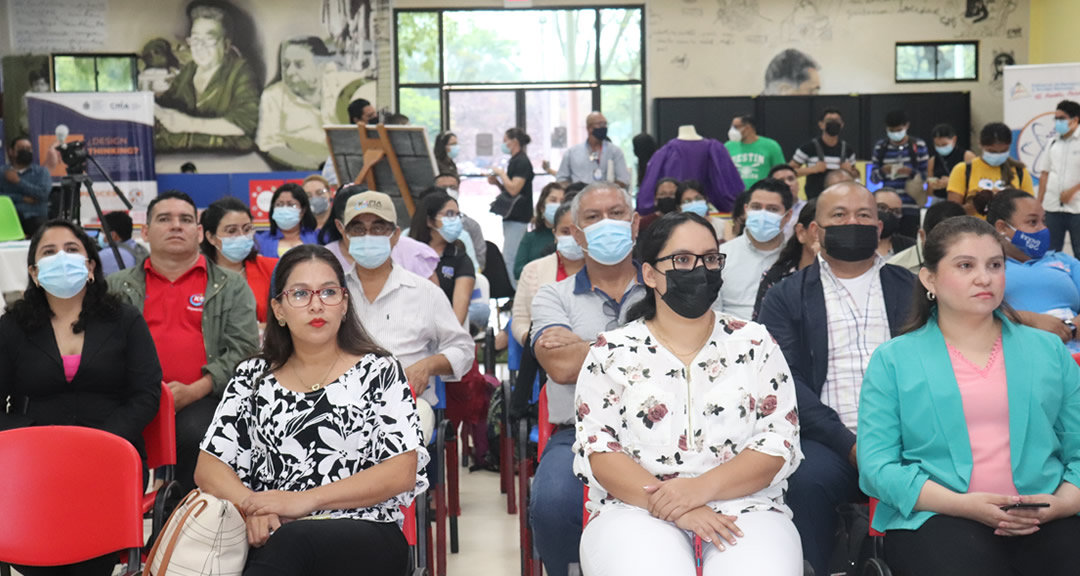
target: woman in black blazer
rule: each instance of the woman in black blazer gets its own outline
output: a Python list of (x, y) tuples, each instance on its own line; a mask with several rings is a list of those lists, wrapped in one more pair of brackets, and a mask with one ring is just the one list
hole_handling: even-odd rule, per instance
[[(159, 407), (162, 374), (154, 344), (145, 322), (138, 310), (108, 294), (95, 244), (78, 225), (56, 219), (39, 228), (31, 240), (28, 259), (29, 285), (22, 299), (0, 318), (0, 430), (30, 426), (57, 425), (83, 426), (104, 430), (125, 438), (136, 447), (144, 463), (144, 485), (147, 479), (142, 431), (153, 419)], [(80, 564), (75, 573), (73, 567), (15, 567), (26, 576), (62, 574), (111, 574), (116, 557), (114, 553)], [(10, 400), (7, 413), (2, 408)]]

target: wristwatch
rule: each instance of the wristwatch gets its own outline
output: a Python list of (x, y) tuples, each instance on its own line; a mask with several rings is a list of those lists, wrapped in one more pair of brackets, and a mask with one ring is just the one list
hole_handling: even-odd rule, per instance
[(1078, 330), (1077, 325), (1071, 320), (1067, 320), (1063, 320), (1063, 323), (1069, 327), (1071, 331), (1072, 339), (1077, 339)]

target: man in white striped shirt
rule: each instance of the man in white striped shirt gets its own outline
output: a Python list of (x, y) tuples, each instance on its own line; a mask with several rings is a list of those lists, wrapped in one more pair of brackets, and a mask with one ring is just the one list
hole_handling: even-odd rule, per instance
[(355, 195), (346, 203), (343, 222), (336, 221), (349, 252), (356, 264), (346, 275), (346, 282), (352, 304), (369, 336), (401, 362), (410, 384), (417, 396), (417, 408), (426, 439), (430, 437), (435, 424), (431, 406), (438, 402), (433, 385), (436, 375), (448, 382), (458, 382), (471, 368), (476, 354), (473, 340), (455, 315), (448, 299), (436, 284), (394, 264), (389, 256), (401, 233), (397, 226), (396, 210), (390, 197), (382, 193), (369, 191)]
[(834, 542), (836, 506), (860, 498), (855, 450), (859, 395), (868, 361), (877, 347), (899, 332), (910, 311), (915, 278), (907, 269), (885, 264), (877, 253), (881, 225), (874, 196), (864, 187), (856, 182), (843, 182), (826, 189), (818, 199), (816, 215), (809, 232), (817, 236), (822, 248), (817, 261), (771, 288), (766, 295), (758, 319), (776, 339), (790, 367), (796, 386), (804, 461), (790, 478), (787, 499), (802, 541), (804, 555), (818, 574), (827, 574), (829, 557)]

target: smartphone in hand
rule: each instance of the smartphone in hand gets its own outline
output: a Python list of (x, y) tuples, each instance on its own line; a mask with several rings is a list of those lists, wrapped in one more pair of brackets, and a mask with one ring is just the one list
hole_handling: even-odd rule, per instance
[(1001, 510), (1006, 511), (1014, 509), (1031, 509), (1046, 508), (1050, 507), (1050, 504), (1045, 502), (1034, 502), (1032, 503), (1016, 503), (1001, 507)]

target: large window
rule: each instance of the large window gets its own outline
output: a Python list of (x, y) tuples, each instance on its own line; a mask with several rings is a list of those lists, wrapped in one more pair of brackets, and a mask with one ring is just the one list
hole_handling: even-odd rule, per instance
[(481, 174), (506, 159), (500, 150), (502, 132), (514, 126), (523, 127), (532, 139), (528, 152), (538, 172), (545, 161), (556, 169), (567, 148), (585, 140), (585, 117), (592, 109), (603, 111), (609, 123), (609, 138), (623, 149), (632, 168), (631, 138), (642, 131), (645, 101), (643, 88), (644, 60), (642, 6), (559, 9), (473, 10), (402, 10), (395, 13), (395, 49), (396, 99), (398, 109), (415, 124), (426, 126), (431, 142), (438, 131), (452, 130), (459, 136), (460, 154), (457, 162), (463, 173)]
[(895, 63), (895, 81), (902, 82), (976, 81), (978, 77), (978, 42), (958, 42), (942, 43), (932, 42), (930, 43), (900, 43), (896, 44)]
[(54, 91), (59, 92), (130, 92), (136, 90), (137, 67), (135, 55), (119, 54), (76, 55), (58, 54), (53, 56)]

